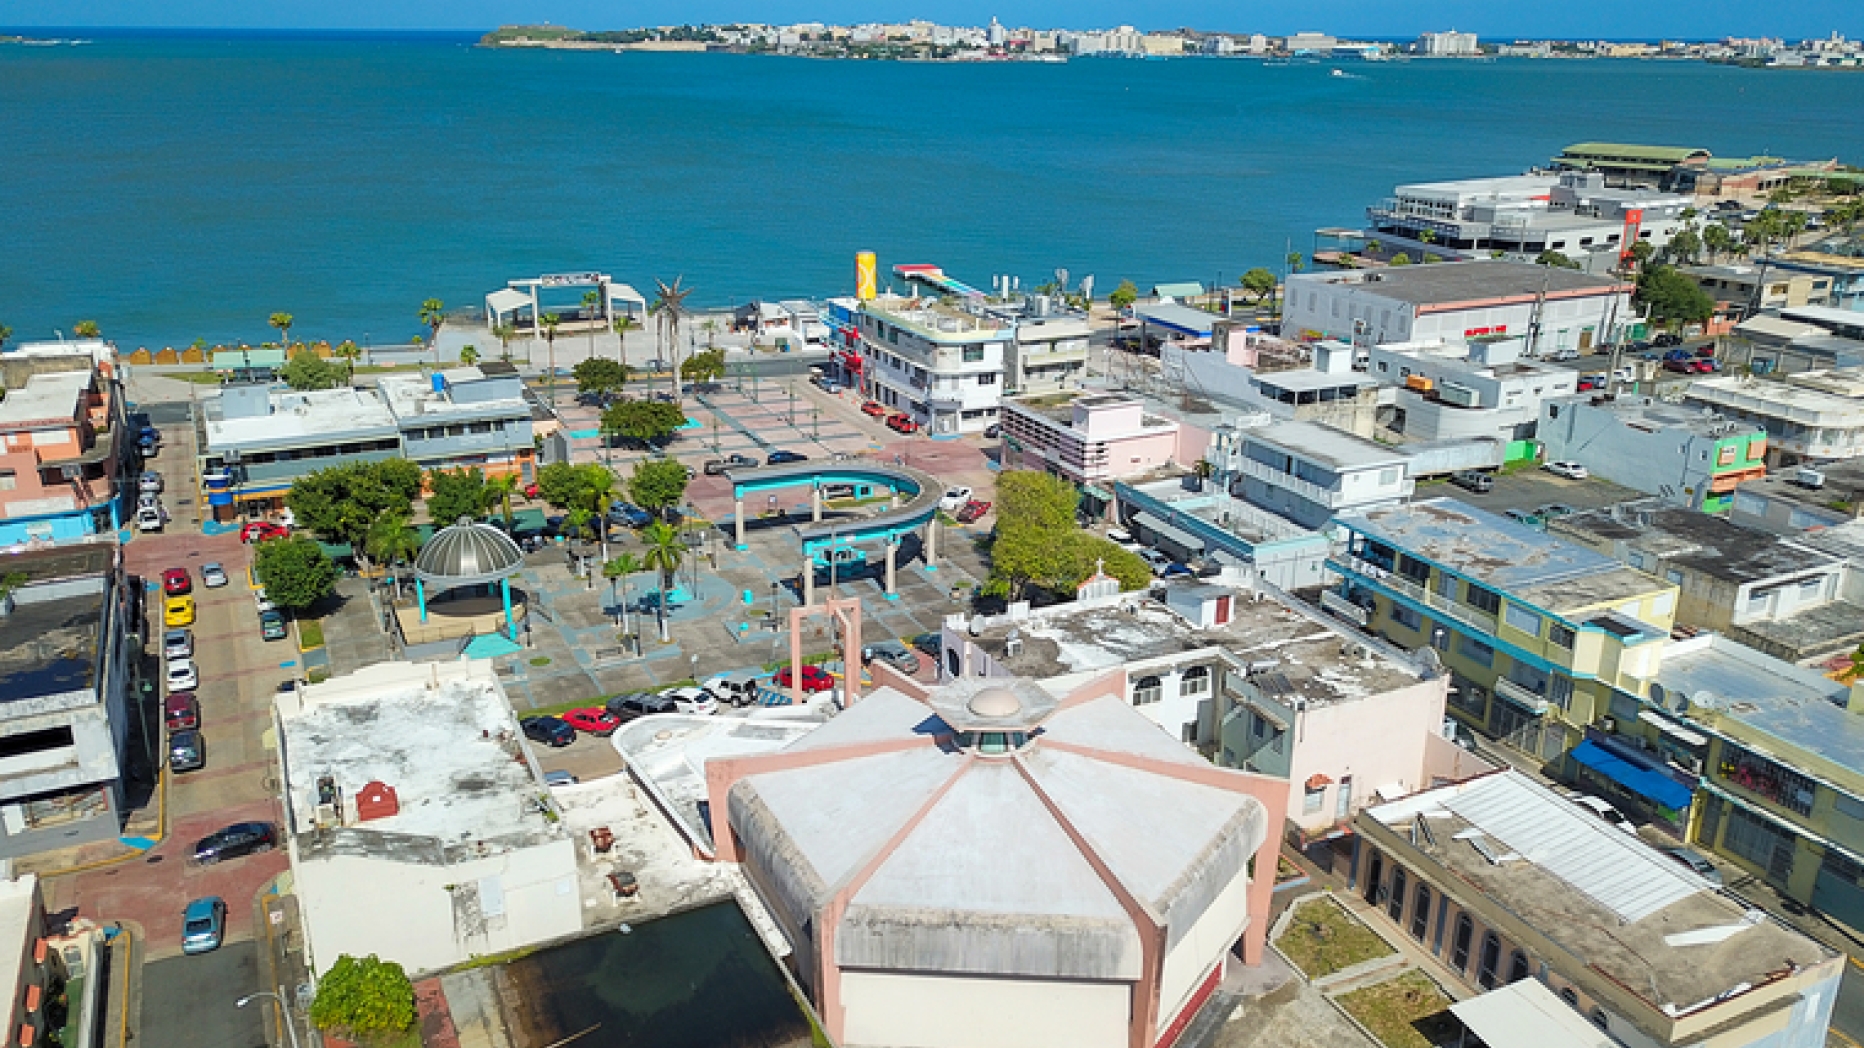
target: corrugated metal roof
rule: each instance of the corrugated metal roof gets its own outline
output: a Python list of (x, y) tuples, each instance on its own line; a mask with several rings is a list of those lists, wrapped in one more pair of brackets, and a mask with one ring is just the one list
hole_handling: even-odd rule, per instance
[(1567, 883), (1630, 923), (1659, 911), (1702, 889), (1700, 880), (1646, 844), (1591, 815), (1517, 773), (1510, 772), (1478, 780), (1444, 800), (1444, 806), (1530, 862)]

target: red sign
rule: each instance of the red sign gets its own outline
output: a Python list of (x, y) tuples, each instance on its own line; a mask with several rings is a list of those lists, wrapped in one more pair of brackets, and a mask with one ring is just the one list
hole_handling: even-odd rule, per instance
[(1621, 262), (1632, 257), (1631, 248), (1638, 240), (1642, 217), (1642, 209), (1629, 209), (1626, 213), (1626, 220), (1621, 245)]

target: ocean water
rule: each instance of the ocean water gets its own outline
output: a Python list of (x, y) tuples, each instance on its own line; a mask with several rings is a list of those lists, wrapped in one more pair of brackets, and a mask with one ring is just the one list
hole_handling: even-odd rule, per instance
[(31, 339), (91, 318), (123, 346), (271, 338), (270, 313), (294, 313), (294, 336), (393, 342), (419, 332), (418, 303), (474, 304), (512, 277), (597, 268), (648, 292), (654, 278), (684, 277), (701, 305), (852, 291), (854, 252), (876, 250), (883, 266), (927, 261), (978, 287), (1006, 272), (1033, 286), (1062, 266), (1108, 290), (1118, 281), (1216, 280), (1312, 247), (1315, 227), (1353, 224), (1397, 182), (1517, 172), (1582, 139), (1700, 145), (1720, 154), (1861, 158), (1864, 122), (1854, 77), (1637, 61), (1341, 64), (1267, 66), (1247, 60), (1080, 60), (1061, 65), (868, 63), (755, 56), (491, 51), (460, 35), (94, 35), (86, 47), (0, 49), (0, 320)]

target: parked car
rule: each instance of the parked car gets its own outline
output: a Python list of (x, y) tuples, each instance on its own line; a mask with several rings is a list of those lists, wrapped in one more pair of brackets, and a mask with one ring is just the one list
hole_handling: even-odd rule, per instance
[(1136, 551), (1138, 556), (1145, 562), (1155, 575), (1161, 575), (1172, 563), (1169, 558), (1156, 550), (1148, 548), (1142, 548)]
[(1106, 533), (1106, 538), (1121, 548), (1132, 552), (1136, 552), (1143, 547), (1125, 530), (1117, 528), (1110, 528)]
[(986, 439), (997, 439), (1001, 436), (1002, 428), (1000, 423), (992, 423), (985, 428), (983, 434)]
[(925, 632), (911, 637), (909, 643), (913, 648), (934, 658), (938, 658), (942, 652), (942, 634), (937, 632)]
[(204, 738), (200, 731), (195, 729), (171, 732), (169, 739), (169, 764), (171, 771), (179, 773), (197, 770), (205, 766), (206, 756), (206, 747)]
[(611, 523), (634, 528), (642, 528), (653, 522), (653, 513), (627, 502), (619, 501), (611, 505), (608, 516)]
[(264, 587), (260, 586), (252, 591), (257, 611), (262, 614), (266, 612), (276, 610), (276, 604), (269, 598)]
[(620, 719), (614, 714), (600, 707), (586, 707), (566, 711), (560, 718), (576, 731), (602, 737), (610, 736), (621, 724)]
[(520, 722), (520, 727), (527, 738), (557, 748), (567, 746), (574, 742), (576, 730), (563, 720), (554, 716), (537, 716), (524, 718)]
[(161, 509), (161, 503), (158, 495), (151, 492), (140, 492), (137, 498), (137, 509)]
[(1578, 512), (1576, 508), (1565, 504), (1554, 503), (1542, 505), (1534, 510), (1534, 514), (1544, 520), (1551, 520)]
[(192, 691), (199, 687), (199, 679), (197, 669), (191, 658), (184, 658), (167, 661), (165, 675), (166, 688), (170, 691)]
[(660, 693), (659, 697), (672, 702), (679, 713), (709, 715), (716, 713), (719, 703), (714, 695), (702, 687), (688, 685), (670, 689)]
[(163, 591), (169, 595), (183, 595), (191, 592), (191, 579), (185, 568), (170, 568), (163, 571), (161, 576)]
[(966, 503), (956, 514), (957, 521), (962, 524), (974, 523), (988, 513), (992, 505), (991, 502), (974, 499)]
[(555, 787), (573, 785), (579, 782), (578, 778), (570, 772), (560, 770), (546, 771), (543, 778), (546, 787)]
[(887, 413), (887, 409), (879, 403), (874, 401), (865, 401), (861, 406), (862, 413), (872, 418), (883, 418)]
[(241, 542), (249, 544), (279, 538), (289, 537), (290, 533), (289, 529), (279, 524), (268, 521), (251, 521), (241, 529)]
[(886, 663), (903, 674), (912, 675), (917, 673), (921, 664), (919, 657), (904, 644), (898, 641), (886, 640), (863, 646), (862, 659), (867, 662), (880, 661)]
[(1679, 358), (1674, 358), (1663, 360), (1662, 365), (1663, 370), (1677, 373), (1694, 374), (1696, 370), (1692, 361)]
[(201, 567), (201, 575), (204, 587), (209, 588), (220, 588), (228, 585), (229, 580), (223, 566), (217, 562), (208, 562)]
[(1680, 335), (1670, 332), (1661, 332), (1651, 340), (1653, 347), (1659, 348), (1680, 346), (1684, 343)]
[(1576, 384), (1576, 390), (1579, 392), (1589, 392), (1600, 388), (1601, 384), (1590, 376), (1580, 378)]
[(671, 699), (655, 694), (642, 692), (623, 696), (610, 700), (607, 706), (607, 711), (618, 719), (618, 723), (626, 723), (649, 715), (679, 712), (677, 704)]
[[(827, 691), (834, 687), (833, 677), (819, 666), (811, 664), (806, 664), (801, 667), (800, 676), (800, 686), (805, 693), (813, 693)], [(791, 674), (790, 667), (779, 668), (772, 681), (776, 687), (788, 689), (791, 685)]]
[(839, 394), (841, 387), (837, 381), (822, 375), (816, 375), (811, 378), (811, 382), (828, 394)]
[(209, 864), (235, 858), (272, 851), (277, 845), (277, 830), (272, 824), (263, 822), (242, 822), (225, 827), (199, 840), (193, 848), (193, 860), (198, 863)]
[(1588, 479), (1589, 474), (1587, 469), (1583, 464), (1568, 460), (1556, 460), (1545, 463), (1542, 468), (1546, 471), (1567, 479), (1578, 480)]
[(1544, 521), (1527, 511), (1516, 509), (1509, 509), (1503, 512), (1506, 517), (1515, 522), (1530, 527), (1541, 527)]
[(1478, 470), (1462, 470), (1452, 474), (1449, 482), (1470, 492), (1479, 494), (1491, 492), (1495, 483), (1492, 475)]
[(184, 954), (194, 955), (213, 951), (221, 945), (227, 908), (223, 900), (215, 895), (193, 900), (184, 908), (182, 945)]
[(168, 629), (163, 636), (163, 658), (168, 659), (190, 658), (193, 653), (193, 644), (191, 632), (186, 629)]
[(939, 504), (940, 509), (949, 512), (955, 512), (971, 500), (973, 489), (967, 486), (949, 487), (942, 497)]
[(885, 423), (887, 427), (903, 434), (912, 434), (920, 428), (918, 423), (910, 416), (902, 412), (897, 412), (887, 417)]
[(166, 517), (165, 513), (159, 509), (145, 509), (137, 509), (136, 516), (136, 524), (139, 531), (146, 532), (156, 532), (162, 530)]
[(1610, 803), (1591, 795), (1579, 794), (1570, 798), (1576, 805), (1611, 825), (1628, 833), (1636, 835), (1636, 826)]
[(756, 460), (748, 456), (734, 453), (722, 459), (707, 460), (704, 464), (704, 474), (709, 475), (722, 475), (730, 470), (756, 468), (758, 464)]
[(1579, 359), (1580, 355), (1576, 349), (1568, 348), (1560, 348), (1546, 354), (1544, 359), (1555, 362), (1565, 362)]
[(261, 611), (258, 617), (262, 640), (267, 641), (282, 640), (288, 637), (288, 629), (281, 613), (275, 609)]
[(804, 462), (808, 461), (808, 456), (796, 452), (784, 450), (770, 452), (766, 459), (766, 465), (771, 466)]
[(164, 489), (164, 480), (160, 473), (152, 471), (143, 471), (138, 478), (138, 487), (141, 492), (161, 493)]
[(164, 724), (171, 732), (200, 728), (200, 714), (198, 700), (192, 692), (172, 692), (164, 698)]
[(761, 687), (758, 674), (746, 672), (715, 675), (702, 683), (702, 687), (720, 702), (732, 706), (742, 707), (756, 704)]
[(164, 627), (177, 627), (190, 626), (195, 623), (196, 615), (195, 603), (191, 595), (169, 596), (164, 600), (163, 623)]
[(1689, 848), (1677, 847), (1664, 850), (1664, 854), (1695, 872), (1717, 888), (1724, 884), (1721, 872), (1703, 856)]

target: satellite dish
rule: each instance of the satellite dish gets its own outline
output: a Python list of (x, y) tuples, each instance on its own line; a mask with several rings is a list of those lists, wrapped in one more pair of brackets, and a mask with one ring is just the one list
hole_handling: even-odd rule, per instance
[[(1666, 697), (1665, 690), (1660, 683), (1652, 682), (1649, 689), (1651, 700), (1660, 707), (1664, 705)], [(1616, 505), (1612, 509), (1617, 510)]]
[(1699, 707), (1710, 709), (1717, 708), (1722, 700), (1717, 694), (1706, 689), (1699, 690), (1685, 700), (1679, 695), (1675, 708), (1679, 712), (1683, 712), (1691, 702)]

